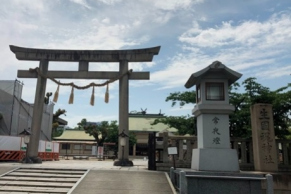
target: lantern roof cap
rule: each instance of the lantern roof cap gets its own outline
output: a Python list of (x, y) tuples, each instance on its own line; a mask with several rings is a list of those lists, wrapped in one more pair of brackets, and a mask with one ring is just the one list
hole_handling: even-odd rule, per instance
[(239, 79), (239, 78), (243, 75), (227, 67), (219, 61), (214, 61), (214, 62), (205, 68), (192, 74), (189, 78), (185, 84), (186, 89), (187, 88), (190, 88), (198, 83), (200, 83), (201, 79), (205, 78), (214, 79), (222, 79), (220, 78), (228, 79), (228, 84), (229, 86)]
[(31, 132), (25, 129), (20, 133), (18, 134), (20, 135), (31, 135)]

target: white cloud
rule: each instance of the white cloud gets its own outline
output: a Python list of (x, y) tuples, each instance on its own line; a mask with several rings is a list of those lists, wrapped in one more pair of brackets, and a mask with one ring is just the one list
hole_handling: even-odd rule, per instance
[(290, 76), (291, 72), (291, 64), (287, 65), (289, 66), (283, 67), (271, 67), (267, 69), (260, 71), (255, 74), (256, 77), (262, 77), (263, 79), (272, 78), (276, 78), (284, 76)]
[(215, 28), (202, 29), (197, 23), (190, 29), (181, 35), (178, 39), (182, 42), (190, 44), (194, 46), (203, 47), (210, 47), (212, 48), (226, 46), (234, 46), (238, 44), (245, 46), (257, 46), (263, 48), (270, 47), (274, 45), (277, 45), (286, 41), (291, 42), (291, 33), (290, 35), (291, 27), (291, 18), (290, 13), (274, 14), (270, 19), (264, 22), (252, 21), (244, 21), (237, 25), (233, 25), (233, 21), (226, 22), (222, 22), (222, 25)]
[(185, 9), (191, 7), (191, 4), (201, 3), (205, 0), (178, 0), (180, 1), (174, 0), (165, 0), (161, 1), (151, 0), (144, 0), (144, 1), (157, 8), (163, 10), (170, 10), (181, 9)]
[[(274, 14), (267, 20), (263, 22), (255, 21), (244, 21), (240, 22), (235, 26), (233, 21), (227, 22), (223, 22), (222, 25), (215, 28), (203, 28), (199, 26), (197, 22), (193, 22), (193, 27), (181, 35), (178, 39), (184, 44), (180, 46), (184, 49), (184, 52), (177, 53), (170, 61), (169, 65), (165, 68), (159, 71), (153, 73), (151, 81), (161, 85), (159, 89), (173, 88), (183, 86), (191, 74), (205, 67), (214, 61), (219, 60), (227, 66), (242, 73), (247, 72), (248, 76), (254, 76), (264, 78), (273, 71), (272, 75), (266, 77), (269, 79), (290, 74), (289, 62), (282, 62), (282, 58), (286, 61), (290, 60), (289, 52), (290, 54), (291, 36), (291, 12), (285, 12), (278, 14)], [(272, 68), (279, 60), (283, 67)]]
[(124, 1), (122, 0), (97, 0), (105, 4), (109, 5), (113, 5), (117, 3)]
[(75, 3), (83, 6), (87, 8), (87, 9), (91, 9), (91, 8), (88, 4), (86, 0), (69, 0)]
[[(143, 48), (161, 45), (160, 55), (154, 57), (153, 63), (130, 63), (128, 67), (136, 71), (150, 71), (151, 81), (130, 81), (130, 87), (142, 87), (148, 85), (153, 86), (151, 90), (172, 89), (182, 89), (191, 74), (218, 60), (233, 69), (250, 76), (269, 79), (290, 74), (290, 58), (291, 32), (290, 12), (277, 12), (283, 8), (276, 7), (273, 15), (267, 18), (270, 12), (263, 12), (257, 8), (270, 1), (252, 3), (248, 2), (236, 2), (229, 0), (223, 5), (214, 1), (192, 0), (167, 0), (163, 1), (149, 0), (139, 0), (135, 1), (123, 0), (82, 0), (60, 1), (34, 0), (10, 0), (0, 5), (0, 37), (1, 79), (16, 79), (17, 69), (25, 69), (37, 67), (39, 62), (25, 61), (18, 61), (9, 49), (10, 44), (26, 47), (62, 49), (98, 49), (102, 50), (117, 49)], [(21, 79), (24, 83), (24, 99), (33, 103), (36, 79)], [(89, 71), (118, 71), (119, 63), (90, 63)], [(78, 63), (58, 63), (50, 62), (49, 70), (78, 70)], [(91, 113), (102, 117), (103, 112), (115, 109), (107, 106), (104, 109), (98, 106), (100, 112), (97, 114), (95, 109), (88, 112), (78, 107), (70, 108), (72, 113), (78, 111), (86, 117)], [(60, 100), (56, 107), (66, 106), (70, 92), (70, 87), (62, 87), (60, 91)], [(92, 89), (83, 92), (76, 91), (76, 95), (88, 105)], [(114, 103), (118, 96), (118, 83), (110, 84), (110, 97)], [(103, 102), (105, 88), (95, 88), (96, 101)], [(80, 85), (85, 85), (93, 81), (98, 82), (104, 80), (61, 80), (65, 82), (73, 81)], [(54, 92), (57, 86), (48, 80), (47, 91)], [(254, 13), (249, 11), (252, 4)], [(264, 6), (264, 10), (272, 6)], [(81, 120), (82, 116), (74, 120)], [(162, 93), (167, 90), (157, 92)]]

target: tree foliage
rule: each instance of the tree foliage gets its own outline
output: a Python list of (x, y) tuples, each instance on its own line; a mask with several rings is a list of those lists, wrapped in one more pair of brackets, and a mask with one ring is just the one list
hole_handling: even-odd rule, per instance
[(171, 127), (178, 129), (178, 131), (179, 135), (183, 135), (188, 134), (192, 135), (196, 134), (197, 130), (196, 123), (196, 118), (189, 115), (185, 116), (167, 116), (169, 117), (155, 119), (155, 121), (151, 124), (154, 125), (159, 123), (163, 123)]
[(179, 92), (169, 93), (171, 94), (167, 97), (165, 101), (168, 102), (168, 101), (172, 101), (172, 107), (176, 105), (177, 102), (179, 102), (179, 104), (181, 107), (185, 105), (186, 104), (191, 104), (195, 102), (196, 102), (196, 92), (194, 91), (187, 91), (183, 92)]
[(52, 127), (52, 137), (57, 137), (61, 135), (63, 131), (64, 130), (57, 130), (59, 126), (58, 119), (61, 115), (65, 115), (66, 111), (65, 109), (59, 109), (53, 114)]
[(116, 122), (114, 121), (110, 123), (108, 121), (94, 122), (86, 122), (88, 121), (84, 118), (77, 124), (79, 128), (85, 131), (85, 133), (89, 134), (89, 135), (94, 137), (96, 141), (98, 146), (103, 146), (104, 140), (106, 139), (108, 132), (109, 131), (111, 127), (116, 127)]
[[(234, 113), (230, 115), (230, 130), (231, 136), (240, 137), (244, 137), (246, 138), (251, 136), (251, 124), (250, 107), (257, 103), (265, 103), (272, 104), (273, 108), (273, 114), (275, 134), (278, 138), (285, 138), (290, 134), (289, 130), (291, 125), (290, 117), (291, 109), (291, 84), (273, 91), (266, 87), (256, 82), (256, 78), (250, 77), (242, 82), (242, 87), (246, 90), (242, 93), (238, 92), (241, 87), (240, 83), (235, 83), (229, 87), (229, 101), (235, 108)], [(180, 134), (187, 134), (185, 133), (193, 134), (196, 129), (196, 122), (195, 118), (189, 116), (185, 116), (175, 117), (169, 116), (162, 119), (156, 119), (155, 124), (160, 122), (168, 125), (168, 126), (177, 128)], [(186, 92), (179, 92), (171, 93), (166, 99), (166, 101), (172, 101), (172, 106), (175, 106), (179, 102), (180, 107), (190, 103), (194, 104), (196, 102), (195, 95), (195, 91), (188, 91)]]
[[(114, 150), (118, 150), (118, 137), (119, 133), (117, 121), (112, 121), (110, 122), (106, 121), (96, 122), (98, 123), (89, 122), (84, 118), (78, 124), (78, 129), (83, 130), (90, 135), (94, 137), (98, 145), (99, 146), (103, 146), (104, 142), (108, 142), (115, 143)], [(129, 144), (133, 146), (136, 142), (136, 138), (134, 133), (130, 132), (129, 135)]]

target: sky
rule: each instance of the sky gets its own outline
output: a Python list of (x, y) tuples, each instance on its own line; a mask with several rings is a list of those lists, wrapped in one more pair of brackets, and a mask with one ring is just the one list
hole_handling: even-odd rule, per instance
[[(109, 50), (126, 49), (135, 49), (161, 46), (159, 54), (155, 55), (152, 62), (138, 63), (129, 63), (129, 68), (135, 72), (142, 71), (150, 72), (150, 80), (129, 80), (129, 112), (145, 110), (151, 114), (163, 113), (167, 116), (174, 116), (191, 115), (194, 105), (178, 106), (171, 107), (171, 102), (165, 102), (166, 97), (171, 93), (195, 90), (194, 88), (186, 89), (184, 85), (192, 74), (206, 67), (216, 60), (221, 61), (224, 65), (244, 75), (237, 81), (240, 83), (250, 77), (255, 77), (259, 83), (274, 90), (290, 83), (291, 65), (291, 0), (248, 0), (242, 1), (220, 0), (100, 0), (0, 0), (0, 53), (1, 63), (0, 80), (18, 80), (24, 83), (22, 99), (33, 104), (37, 79), (17, 78), (17, 70), (26, 70), (40, 66), (38, 62), (32, 61), (19, 61), (9, 49), (9, 45), (24, 47), (48, 49)], [(61, 87), (58, 101), (54, 106), (54, 110), (64, 109), (68, 112), (62, 118), (68, 121), (68, 126), (74, 127), (84, 118), (93, 122), (118, 120), (119, 86), (118, 81), (109, 85), (109, 103), (104, 103), (105, 87), (95, 87), (95, 105), (91, 107), (90, 102), (92, 89), (74, 91), (74, 104), (68, 104), (71, 88), (65, 86)], [(119, 63), (89, 63), (89, 71), (118, 71)], [(79, 63), (55, 62), (49, 62), (49, 70), (59, 70), (76, 71)], [(92, 82), (101, 83), (107, 80), (79, 80), (59, 79), (64, 83), (73, 82), (82, 87)], [(46, 92), (55, 92), (58, 86), (51, 81), (47, 81)]]

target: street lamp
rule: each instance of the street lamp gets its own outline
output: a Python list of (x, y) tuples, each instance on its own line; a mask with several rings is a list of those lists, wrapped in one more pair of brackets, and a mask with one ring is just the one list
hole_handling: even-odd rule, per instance
[(122, 146), (122, 156), (121, 165), (119, 166), (125, 166), (124, 155), (124, 148), (126, 144), (126, 137), (127, 137), (129, 136), (125, 134), (123, 129), (122, 133), (119, 134), (120, 140), (119, 138), (120, 142), (120, 146)]
[(28, 156), (28, 145), (30, 141), (30, 138), (31, 132), (25, 129), (24, 128), (24, 132), (23, 130), (19, 135), (21, 135), (23, 137), (24, 141), (24, 142), (26, 145), (26, 154), (24, 160), (23, 158), (23, 163), (31, 163), (31, 161)]

